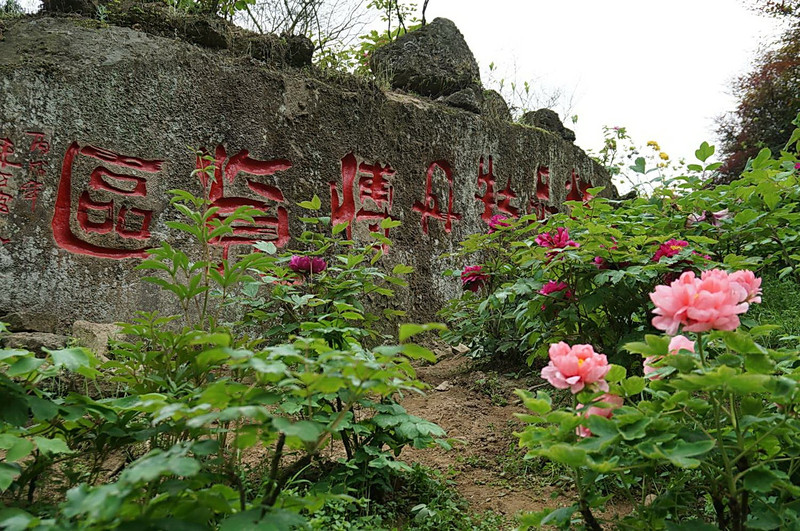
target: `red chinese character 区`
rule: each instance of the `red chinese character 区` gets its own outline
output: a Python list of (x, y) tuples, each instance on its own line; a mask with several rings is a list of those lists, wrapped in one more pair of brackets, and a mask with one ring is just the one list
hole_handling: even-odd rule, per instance
[(40, 182), (31, 179), (22, 185), (20, 189), (22, 192), (23, 199), (31, 202), (31, 211), (35, 210), (36, 201), (44, 186), (44, 184)]
[[(223, 219), (245, 205), (261, 211), (263, 215), (253, 216), (253, 221), (235, 221), (232, 226), (233, 233), (216, 238), (210, 243), (223, 246), (223, 259), (228, 259), (230, 246), (251, 244), (261, 241), (270, 241), (280, 248), (290, 241), (288, 213), (285, 207), (272, 205), (261, 199), (225, 196), (225, 184), (232, 184), (239, 173), (255, 176), (267, 176), (291, 168), (292, 163), (287, 159), (259, 160), (251, 158), (248, 150), (242, 150), (228, 159), (224, 146), (220, 145), (216, 148), (213, 165), (214, 179), (210, 186), (209, 195), (211, 206), (219, 209), (215, 216)], [(255, 194), (278, 204), (285, 203), (284, 195), (278, 187), (254, 179), (246, 178), (247, 186)], [(208, 185), (206, 172), (200, 171), (200, 176), (204, 187)], [(204, 170), (204, 162), (202, 158), (197, 158), (197, 170)], [(274, 215), (269, 214), (274, 210)]]
[[(454, 195), (452, 170), (448, 162), (443, 160), (433, 162), (428, 168), (427, 173), (425, 199), (421, 202), (416, 202), (412, 207), (413, 210), (422, 214), (421, 219), (423, 233), (428, 235), (428, 218), (431, 217), (438, 220), (444, 220), (445, 224), (445, 232), (450, 233), (452, 229), (452, 221), (461, 219), (462, 215), (453, 212)], [(433, 192), (433, 177), (436, 169), (441, 169), (444, 173), (448, 184), (447, 213), (442, 213), (440, 209), (438, 197)]]
[[(106, 258), (120, 259), (146, 256), (147, 241), (150, 237), (149, 227), (152, 216), (152, 208), (147, 208), (147, 178), (161, 171), (163, 160), (149, 160), (119, 154), (105, 149), (73, 142), (65, 154), (58, 188), (52, 227), (55, 240), (60, 247), (74, 253)], [(76, 177), (76, 172), (82, 173), (81, 177)], [(77, 203), (72, 196), (77, 195)]]
[[(379, 231), (380, 221), (387, 219), (392, 219), (390, 214), (393, 204), (393, 187), (387, 178), (393, 176), (395, 172), (389, 165), (359, 163), (354, 154), (350, 153), (341, 160), (342, 176), (342, 195), (340, 196), (335, 182), (330, 182), (333, 225), (350, 222), (347, 228), (348, 238), (352, 238), (352, 222), (363, 220), (373, 221), (368, 226), (370, 231), (375, 232)], [(371, 210), (367, 208), (366, 200), (370, 200), (374, 205), (375, 209)], [(360, 206), (357, 210), (355, 191), (357, 186), (358, 192), (358, 202)], [(389, 229), (384, 229), (384, 235), (388, 237)]]

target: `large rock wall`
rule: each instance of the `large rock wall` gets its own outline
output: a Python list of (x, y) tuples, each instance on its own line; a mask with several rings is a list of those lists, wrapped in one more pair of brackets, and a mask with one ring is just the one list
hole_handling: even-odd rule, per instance
[(168, 207), (168, 189), (179, 188), (200, 194), (199, 180), (191, 175), (197, 163), (189, 148), (204, 148), (220, 162), (220, 178), (212, 193), (222, 205), (256, 204), (268, 212), (258, 230), (243, 234), (244, 239), (263, 239), (291, 247), (303, 210), (295, 205), (317, 194), (336, 222), (351, 220), (355, 238), (370, 239), (368, 226), (389, 215), (403, 224), (388, 233), (396, 244), (384, 260), (388, 266), (401, 261), (415, 267), (410, 289), (395, 302), (417, 319), (429, 319), (442, 303), (460, 292), (458, 282), (440, 275), (444, 269), (463, 266), (438, 259), (471, 233), (485, 230), (490, 216), (497, 213), (515, 215), (555, 208), (570, 192), (575, 199), (587, 187), (607, 184), (605, 174), (579, 148), (552, 133), (485, 117), (404, 94), (386, 93), (353, 78), (336, 81), (294, 70), (276, 70), (254, 61), (119, 27), (92, 28), (81, 20), (44, 17), (19, 21), (6, 30), (0, 49), (0, 317), (22, 328), (58, 332), (77, 319), (106, 322), (128, 319), (137, 309), (170, 309), (165, 296), (140, 280), (142, 273), (133, 269), (147, 250), (163, 241), (182, 244), (164, 222), (176, 216)]

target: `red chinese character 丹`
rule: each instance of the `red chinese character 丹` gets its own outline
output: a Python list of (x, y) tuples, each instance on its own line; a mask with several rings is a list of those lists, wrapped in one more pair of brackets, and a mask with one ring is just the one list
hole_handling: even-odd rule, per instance
[[(221, 236), (209, 242), (223, 247), (223, 259), (228, 259), (230, 246), (252, 244), (262, 240), (272, 242), (278, 247), (285, 246), (290, 239), (288, 213), (285, 207), (279, 204), (285, 203), (284, 195), (279, 188), (248, 177), (246, 181), (248, 188), (260, 198), (226, 196), (225, 185), (233, 183), (240, 172), (252, 176), (267, 176), (291, 168), (292, 163), (287, 159), (259, 160), (251, 158), (248, 150), (242, 150), (228, 159), (224, 146), (220, 145), (216, 148), (213, 165), (214, 179), (210, 186), (209, 193), (212, 208), (219, 208), (214, 217), (223, 218), (229, 216), (239, 208), (247, 206), (260, 210), (264, 215), (253, 216), (253, 221), (235, 221), (232, 225), (233, 233)], [(204, 187), (208, 186), (206, 172), (200, 171), (200, 176)], [(201, 157), (197, 159), (197, 169), (203, 171), (205, 162)], [(279, 205), (275, 206), (263, 200), (267, 199)]]
[[(431, 217), (438, 220), (444, 220), (445, 224), (445, 232), (450, 233), (452, 229), (452, 221), (461, 219), (462, 215), (453, 212), (454, 195), (452, 170), (448, 162), (443, 160), (433, 162), (428, 168), (427, 175), (425, 197), (422, 202), (416, 202), (411, 209), (422, 214), (421, 219), (423, 233), (428, 235), (428, 218)], [(443, 214), (440, 209), (438, 197), (433, 192), (433, 176), (437, 168), (444, 172), (448, 185), (447, 211)]]
[(26, 132), (27, 135), (32, 137), (32, 139), (29, 151), (32, 153), (37, 153), (43, 155), (47, 155), (50, 150), (50, 145), (45, 139), (45, 134), (38, 132)]
[(35, 205), (39, 195), (44, 187), (44, 184), (40, 182), (31, 179), (22, 185), (20, 188), (23, 198), (24, 199), (31, 202), (31, 211), (35, 210)]
[(12, 141), (8, 138), (2, 138), (0, 141), (0, 169), (8, 168), (21, 168), (21, 163), (16, 162), (10, 162), (9, 157), (15, 154), (14, 145)]
[(549, 182), (550, 178), (550, 172), (548, 166), (540, 166), (537, 170), (537, 174), (535, 196), (530, 200), (528, 214), (536, 213), (537, 219), (542, 220), (550, 214), (554, 214), (558, 212), (557, 208), (546, 205), (550, 198)]
[(147, 188), (148, 178), (161, 171), (163, 160), (149, 160), (123, 155), (104, 149), (88, 145), (82, 147), (74, 141), (65, 154), (57, 194), (52, 227), (55, 240), (60, 247), (74, 253), (106, 258), (122, 259), (136, 257), (145, 258), (150, 236), (149, 227), (152, 216), (151, 202), (147, 201)]
[[(342, 195), (340, 196), (335, 182), (330, 182), (333, 225), (350, 222), (347, 228), (348, 238), (352, 238), (352, 226), (355, 221), (367, 220), (369, 230), (376, 233), (379, 229), (380, 221), (391, 218), (391, 211), (393, 204), (393, 187), (387, 178), (393, 176), (395, 172), (389, 165), (359, 163), (354, 154), (350, 153), (341, 160), (342, 184)], [(374, 205), (375, 209), (369, 209), (366, 200), (370, 200)], [(355, 192), (358, 188), (358, 208)], [(388, 237), (389, 230), (385, 229), (384, 235)]]
[(565, 201), (581, 201), (585, 202), (591, 199), (592, 195), (587, 192), (591, 185), (592, 184), (583, 182), (579, 175), (573, 170), (572, 173), (571, 178), (565, 185), (567, 193)]
[[(480, 157), (477, 184), (479, 193), (475, 194), (475, 198), (484, 204), (484, 210), (480, 217), (488, 224), (493, 216), (494, 208), (512, 217), (516, 218), (519, 214), (519, 209), (511, 205), (511, 201), (517, 198), (517, 194), (511, 189), (511, 178), (509, 178), (506, 187), (502, 190), (495, 192), (496, 180), (493, 171), (493, 158), (489, 155), (488, 162), (488, 171), (484, 172), (484, 158)], [(483, 195), (480, 195), (480, 189), (481, 185), (485, 185)]]

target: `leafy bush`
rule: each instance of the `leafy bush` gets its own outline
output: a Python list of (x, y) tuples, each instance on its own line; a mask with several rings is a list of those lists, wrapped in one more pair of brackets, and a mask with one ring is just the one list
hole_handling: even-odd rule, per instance
[[(64, 349), (39, 359), (27, 351), (0, 350), (0, 394), (11, 407), (0, 415), (0, 490), (15, 498), (10, 509), (0, 513), (0, 526), (23, 528), (160, 528), (176, 526), (231, 529), (256, 526), (280, 528), (301, 524), (330, 497), (350, 502), (350, 494), (377, 496), (390, 487), (392, 477), (411, 468), (395, 459), (405, 447), (449, 446), (440, 427), (408, 413), (394, 400), (400, 393), (419, 392), (425, 385), (416, 379), (411, 360), (435, 360), (431, 352), (406, 340), (422, 331), (442, 329), (441, 325), (402, 325), (399, 345), (379, 345), (386, 337), (368, 326), (377, 319), (364, 308), (363, 298), (372, 292), (392, 296), (385, 283), (403, 284), (399, 278), (385, 274), (372, 265), (381, 256), (381, 247), (357, 249), (353, 254), (333, 252), (337, 247), (354, 248), (354, 243), (306, 232), (301, 240), (315, 248), (315, 254), (277, 255), (274, 246), (262, 245), (263, 252), (239, 257), (235, 262), (217, 258), (216, 242), (233, 233), (235, 224), (251, 222), (255, 212), (245, 207), (223, 218), (206, 198), (174, 190), (172, 203), (189, 221), (168, 221), (169, 226), (192, 237), (196, 247), (188, 254), (166, 242), (138, 267), (154, 273), (146, 279), (174, 295), (183, 313), (164, 317), (150, 311), (122, 327), (127, 339), (113, 347), (110, 360), (101, 364), (84, 348)], [(44, 476), (66, 476), (66, 500), (54, 507), (33, 495)], [(99, 383), (93, 391), (63, 393), (44, 384), (61, 376), (62, 368)], [(346, 455), (333, 465), (326, 465), (321, 451), (341, 441)], [(313, 479), (312, 469), (324, 466), (335, 481), (317, 481), (315, 489), (297, 488)], [(111, 457), (123, 459), (115, 471), (107, 469)], [(318, 209), (318, 198), (302, 206)], [(316, 224), (327, 221), (311, 217), (305, 221)]]
[[(466, 292), (441, 312), (451, 324), (448, 340), (468, 344), (474, 356), (505, 356), (530, 362), (545, 356), (550, 342), (588, 342), (630, 369), (632, 361), (621, 346), (652, 331), (647, 316), (650, 293), (657, 284), (670, 281), (686, 270), (699, 271), (717, 266), (755, 269), (768, 276), (799, 278), (800, 240), (800, 189), (797, 185), (799, 166), (797, 155), (787, 151), (774, 158), (768, 149), (763, 149), (740, 178), (727, 185), (708, 188), (703, 185), (720, 164), (709, 161), (715, 149), (705, 143), (695, 152), (699, 162), (687, 166), (688, 174), (669, 180), (650, 197), (621, 202), (595, 196), (586, 202), (567, 201), (568, 213), (555, 214), (542, 221), (530, 216), (497, 224), (486, 234), (473, 235), (465, 241), (459, 254), (481, 264), (483, 278), (473, 283), (464, 277)], [(797, 153), (800, 132), (797, 128), (786, 147)], [(647, 172), (644, 159), (637, 161), (636, 171)], [(596, 194), (600, 189), (590, 189), (587, 193)]]

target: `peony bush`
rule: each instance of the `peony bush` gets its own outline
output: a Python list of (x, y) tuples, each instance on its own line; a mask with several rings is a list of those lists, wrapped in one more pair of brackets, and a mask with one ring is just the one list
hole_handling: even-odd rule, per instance
[(614, 523), (623, 528), (793, 529), (800, 526), (800, 404), (798, 350), (773, 350), (762, 347), (753, 339), (770, 327), (743, 331), (739, 320), (752, 303), (760, 302), (760, 279), (748, 271), (711, 270), (698, 277), (690, 271), (668, 285), (660, 285), (650, 294), (655, 306), (651, 325), (666, 332), (664, 336), (648, 335), (643, 342), (628, 343), (626, 349), (643, 357), (642, 368), (647, 378), (628, 376), (625, 368), (611, 364), (590, 345), (551, 344), (549, 352), (550, 361), (540, 374), (554, 389), (568, 389), (572, 397), (571, 406), (557, 408), (548, 392), (517, 391), (529, 413), (520, 417), (528, 426), (517, 435), (529, 458), (544, 457), (572, 468), (578, 500), (569, 507), (530, 513), (522, 518), (523, 528), (552, 524), (567, 529), (580, 524), (589, 529), (603, 529), (597, 514), (609, 498), (603, 489), (625, 489), (634, 510)]

